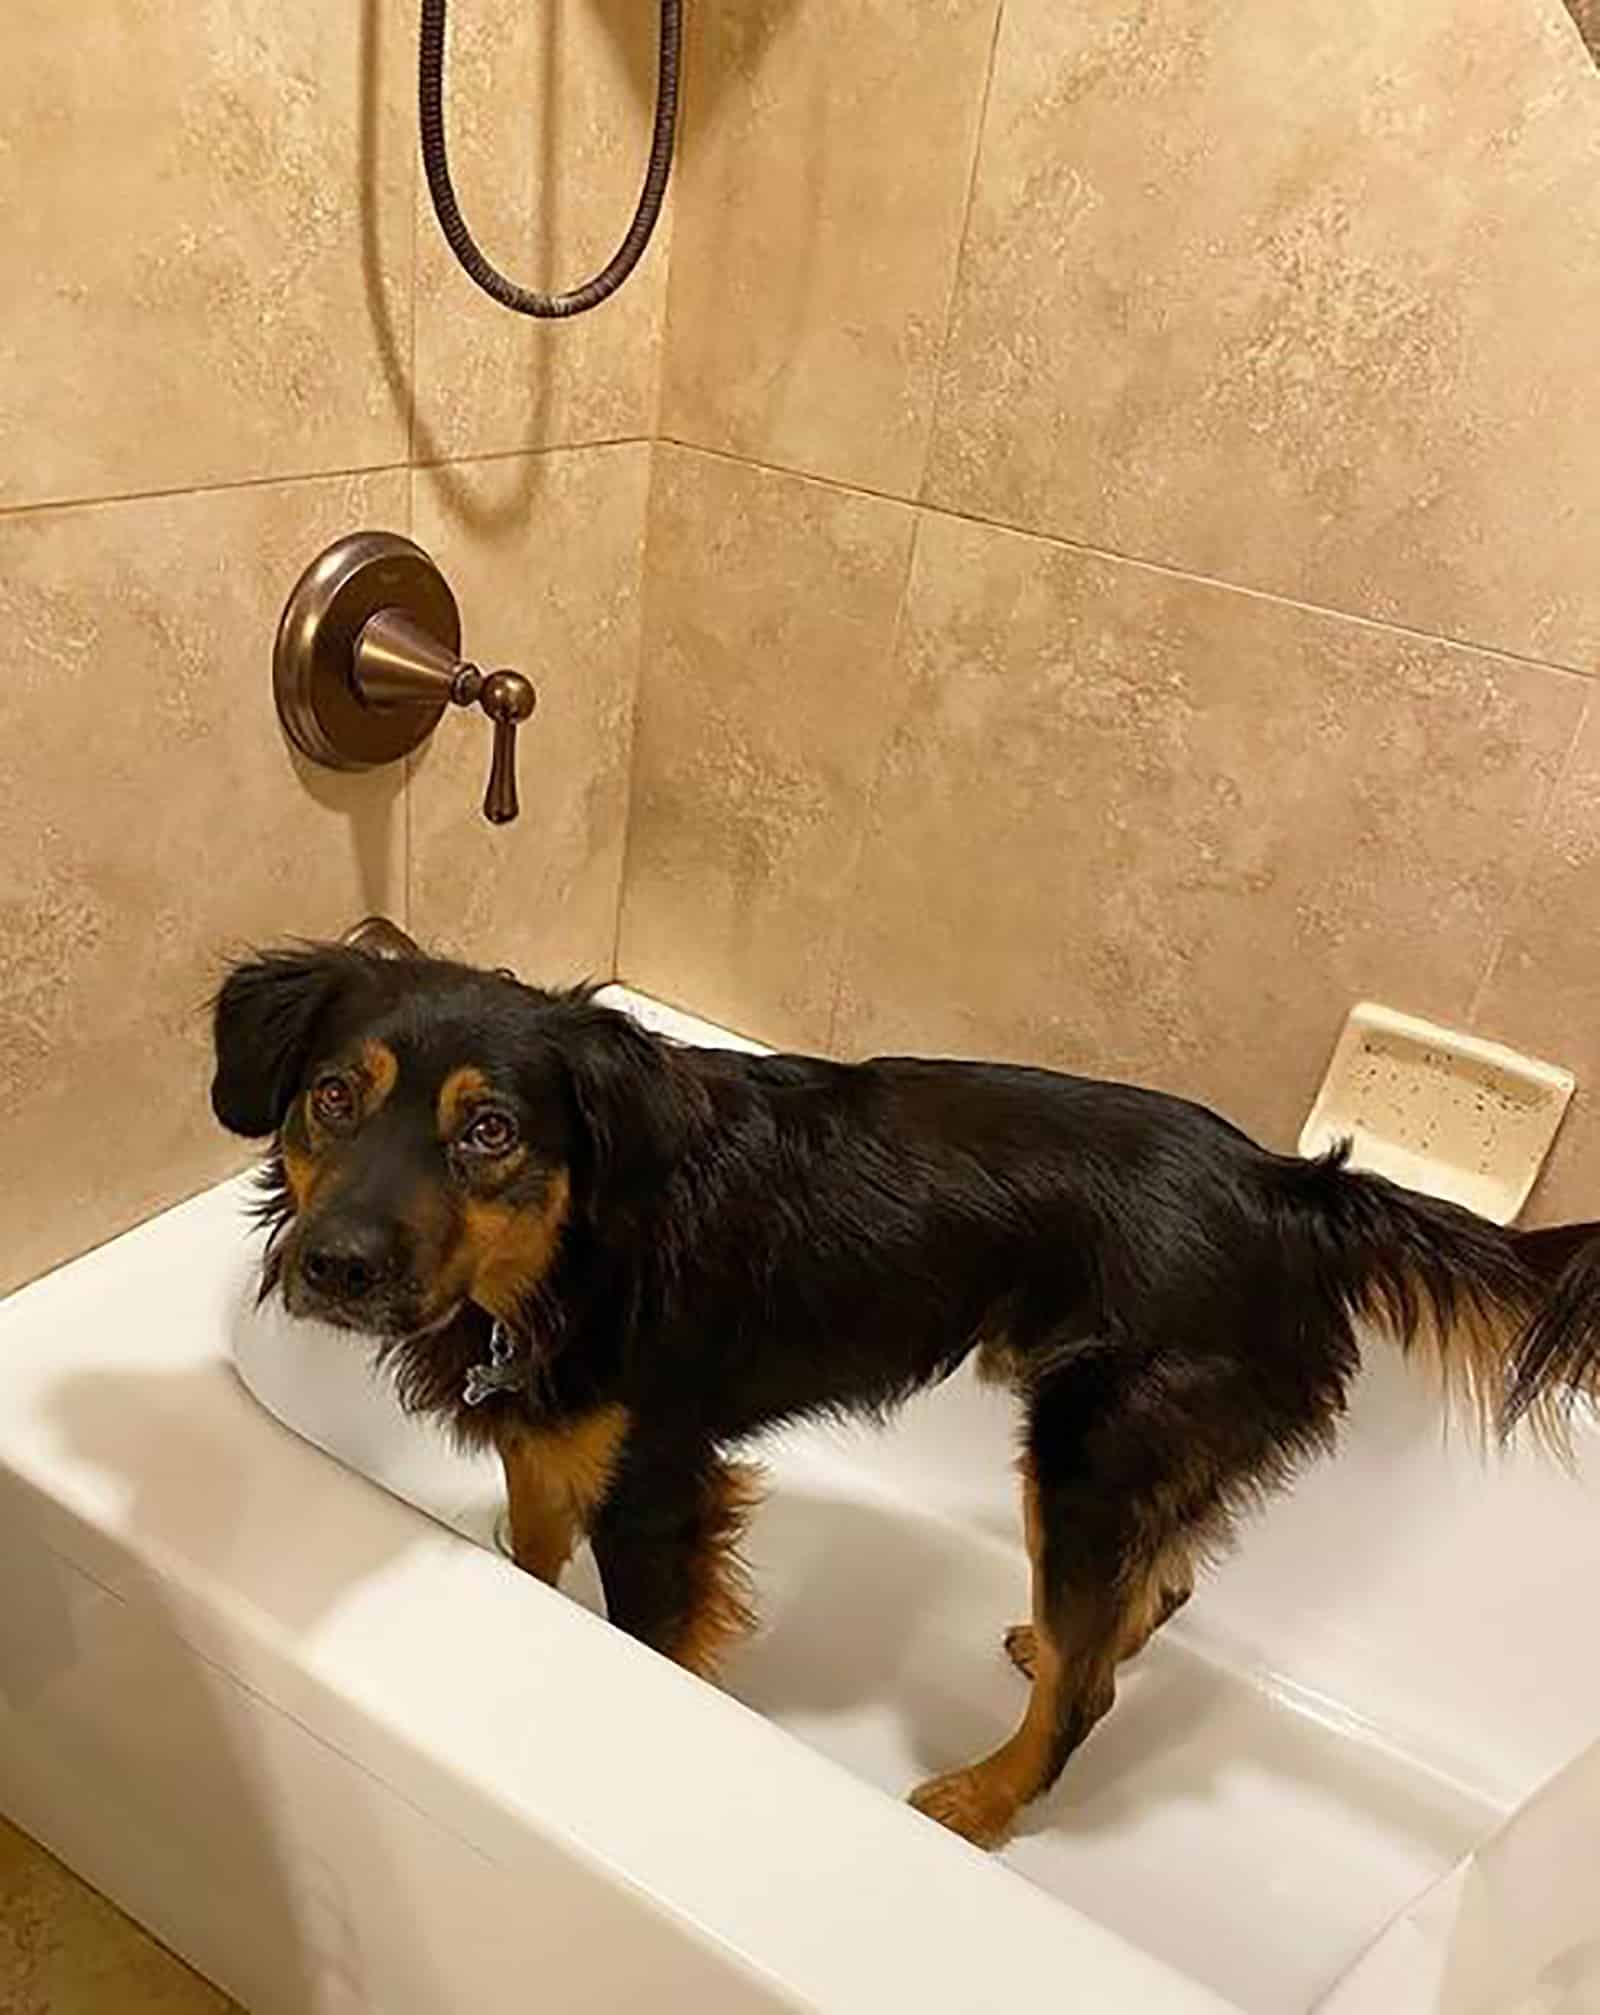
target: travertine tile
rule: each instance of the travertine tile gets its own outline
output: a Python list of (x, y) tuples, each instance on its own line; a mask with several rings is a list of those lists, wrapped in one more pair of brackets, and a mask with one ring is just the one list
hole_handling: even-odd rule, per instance
[(123, 494), (402, 461), (407, 441), (413, 133), (410, 5), (279, 0), (156, 6), (145, 0), (5, 0), (0, 156), (9, 190), (0, 214), (0, 505)]
[(900, 495), (915, 496), (922, 470), (996, 12), (996, 0), (703, 0), (691, 10), (688, 111), (672, 265), (661, 421), (669, 437)]
[(1458, 0), (1359, 0), (1318, 10), (1250, 0), (1229, 7), (1105, 0), (1009, 0), (1003, 21), (925, 495), (949, 508), (1586, 670), (1600, 657), (1600, 585), (1591, 530), (1600, 509), (1600, 385), (1592, 336), (1600, 318), (1600, 102), (1593, 67), (1555, 0), (1522, 0), (1477, 10), (1467, 33)]
[(1600, 0), (1565, 0), (1567, 9), (1592, 55), (1600, 61)]
[(1600, 883), (1600, 707), (1593, 699), (1534, 850), (1530, 872), (1513, 905), (1507, 934), (1474, 1007), (1474, 1026), (1480, 1032), (1574, 1070), (1579, 1090), (1525, 1216), (1532, 1222), (1600, 1218), (1600, 938), (1595, 929), (1595, 892)]
[(242, 2015), (233, 2002), (168, 1952), (22, 1833), (0, 1820), (0, 2005), (11, 2015)]
[(429, 945), (488, 963), (512, 965), (532, 981), (610, 976), (626, 811), (632, 705), (639, 647), (639, 611), (649, 450), (641, 444), (551, 452), (422, 470), (414, 478), (414, 536), (442, 565), (461, 603), (465, 650), (487, 667), (506, 664), (533, 679), (539, 709), (519, 733), (520, 819), (508, 827), (490, 828), (479, 812), (489, 765), (491, 729), (480, 713), (448, 715), (414, 766), (411, 794), (413, 926)]
[(923, 520), (900, 644), (908, 695), (884, 762), (851, 906), (836, 1047), (849, 1054), (900, 1048), (1015, 1057), (1150, 1083), (1201, 1098), (1273, 1143), (1292, 1145), (1349, 1004), (1365, 996), (1451, 1023), (1461, 1022), (1527, 861), (1534, 828), (1580, 715), (1582, 680), (932, 514)]
[(398, 907), (402, 896), (400, 774), (349, 777), (301, 766), (280, 737), (270, 687), (270, 652), (282, 602), (299, 571), (329, 538), (360, 525), (405, 526), (406, 478), (393, 473), (25, 513), (0, 519), (0, 1165), (0, 1288), (88, 1247), (238, 1164), (242, 1149), (219, 1132), (209, 1112), (206, 1001), (229, 954), (257, 940), (335, 932), (370, 908)]
[[(634, 215), (648, 154), (655, 95), (658, 8), (635, 0), (587, 0), (583, 6), (529, 5), (523, 0), (477, 0), (450, 10), (445, 88), (451, 172), (466, 222), (488, 258), (518, 284), (558, 292), (589, 278), (612, 254)], [(532, 322), (492, 302), (464, 275), (443, 239), (419, 168), (416, 191), (417, 264), (415, 457), (425, 460), (649, 435), (653, 427), (671, 223), (670, 207), (645, 258), (617, 295), (596, 310), (563, 322)]]
[(905, 579), (914, 513), (907, 507), (703, 454), (658, 449), (650, 518), (648, 595), (618, 969), (627, 981), (778, 1044), (818, 1045), (826, 1038), (841, 919), (868, 783), (894, 703), (893, 630)]

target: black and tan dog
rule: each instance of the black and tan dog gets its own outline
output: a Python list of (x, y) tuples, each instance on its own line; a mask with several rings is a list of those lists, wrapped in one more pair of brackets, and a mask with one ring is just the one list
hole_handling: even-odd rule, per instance
[(735, 1548), (752, 1500), (750, 1472), (728, 1454), (757, 1430), (822, 1409), (881, 1411), (978, 1353), (1022, 1398), (1022, 1508), (1033, 1573), (1032, 1617), (1007, 1642), (1032, 1686), (1020, 1727), (992, 1756), (920, 1787), (913, 1802), (974, 1841), (995, 1843), (1112, 1703), (1116, 1670), (1190, 1593), (1196, 1561), (1224, 1541), (1233, 1514), (1331, 1441), (1358, 1358), (1356, 1323), (1370, 1317), (1435, 1362), (1488, 1424), (1552, 1414), (1600, 1369), (1600, 1259), (1579, 1231), (1517, 1235), (1339, 1164), (1275, 1156), (1205, 1110), (1168, 1096), (1021, 1067), (895, 1059), (852, 1065), (671, 1047), (581, 992), (549, 993), (443, 961), (316, 947), (265, 955), (234, 970), (216, 1002), (215, 1113), (237, 1134), (274, 1138), (265, 1283), (296, 1312), (367, 1333), (405, 1400), (504, 1458), (515, 1559), (553, 1583), (582, 1535), (593, 1543), (612, 1621), (702, 1674), (750, 1615)]

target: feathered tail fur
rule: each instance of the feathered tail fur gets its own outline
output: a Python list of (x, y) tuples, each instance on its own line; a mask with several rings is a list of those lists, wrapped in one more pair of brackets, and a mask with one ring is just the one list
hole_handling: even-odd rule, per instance
[(1600, 1224), (1571, 1225), (1524, 1232), (1498, 1226), (1468, 1210), (1345, 1167), (1345, 1149), (1296, 1169), (1293, 1175), (1295, 1233), (1310, 1244), (1310, 1262), (1321, 1284), (1337, 1295), (1352, 1316), (1386, 1328), (1407, 1352), (1423, 1353), (1434, 1362), (1447, 1391), (1488, 1438), (1505, 1438), (1526, 1418), (1542, 1438), (1560, 1447), (1567, 1441), (1573, 1405), (1582, 1397), (1600, 1401)]

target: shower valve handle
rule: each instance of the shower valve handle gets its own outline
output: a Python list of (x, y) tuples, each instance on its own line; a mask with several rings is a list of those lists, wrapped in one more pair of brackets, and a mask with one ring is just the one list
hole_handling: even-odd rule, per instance
[(512, 822), (519, 813), (516, 768), (516, 741), (518, 725), (531, 717), (536, 705), (536, 694), (531, 682), (513, 670), (498, 670), (485, 679), (477, 701), (493, 724), (491, 766), (483, 803), (484, 818), (495, 825)]
[(486, 821), (502, 826), (519, 816), (516, 764), (517, 728), (534, 714), (537, 697), (532, 683), (512, 669), (486, 672), (460, 656), (460, 620), (452, 594), (432, 560), (410, 541), (389, 533), (358, 533), (335, 542), (306, 570), (285, 608), (274, 653), (274, 682), (280, 720), (297, 749), (320, 764), (343, 769), (365, 769), (401, 759), (424, 745), (448, 708), (477, 706), (493, 725), (491, 765), (482, 807)]

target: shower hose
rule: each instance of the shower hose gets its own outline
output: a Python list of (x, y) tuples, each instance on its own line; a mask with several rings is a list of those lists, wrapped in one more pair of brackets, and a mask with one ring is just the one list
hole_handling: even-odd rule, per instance
[(516, 313), (543, 319), (562, 319), (590, 310), (605, 301), (622, 285), (647, 248), (658, 220), (672, 161), (677, 116), (683, 0), (662, 0), (657, 89), (649, 163), (634, 217), (610, 261), (593, 277), (570, 291), (547, 293), (521, 287), (502, 274), (483, 254), (463, 219), (450, 176), (443, 112), (443, 79), (447, 0), (421, 0), (419, 48), (419, 116), (422, 158), (432, 202), (441, 230), (464, 271), (486, 294)]

